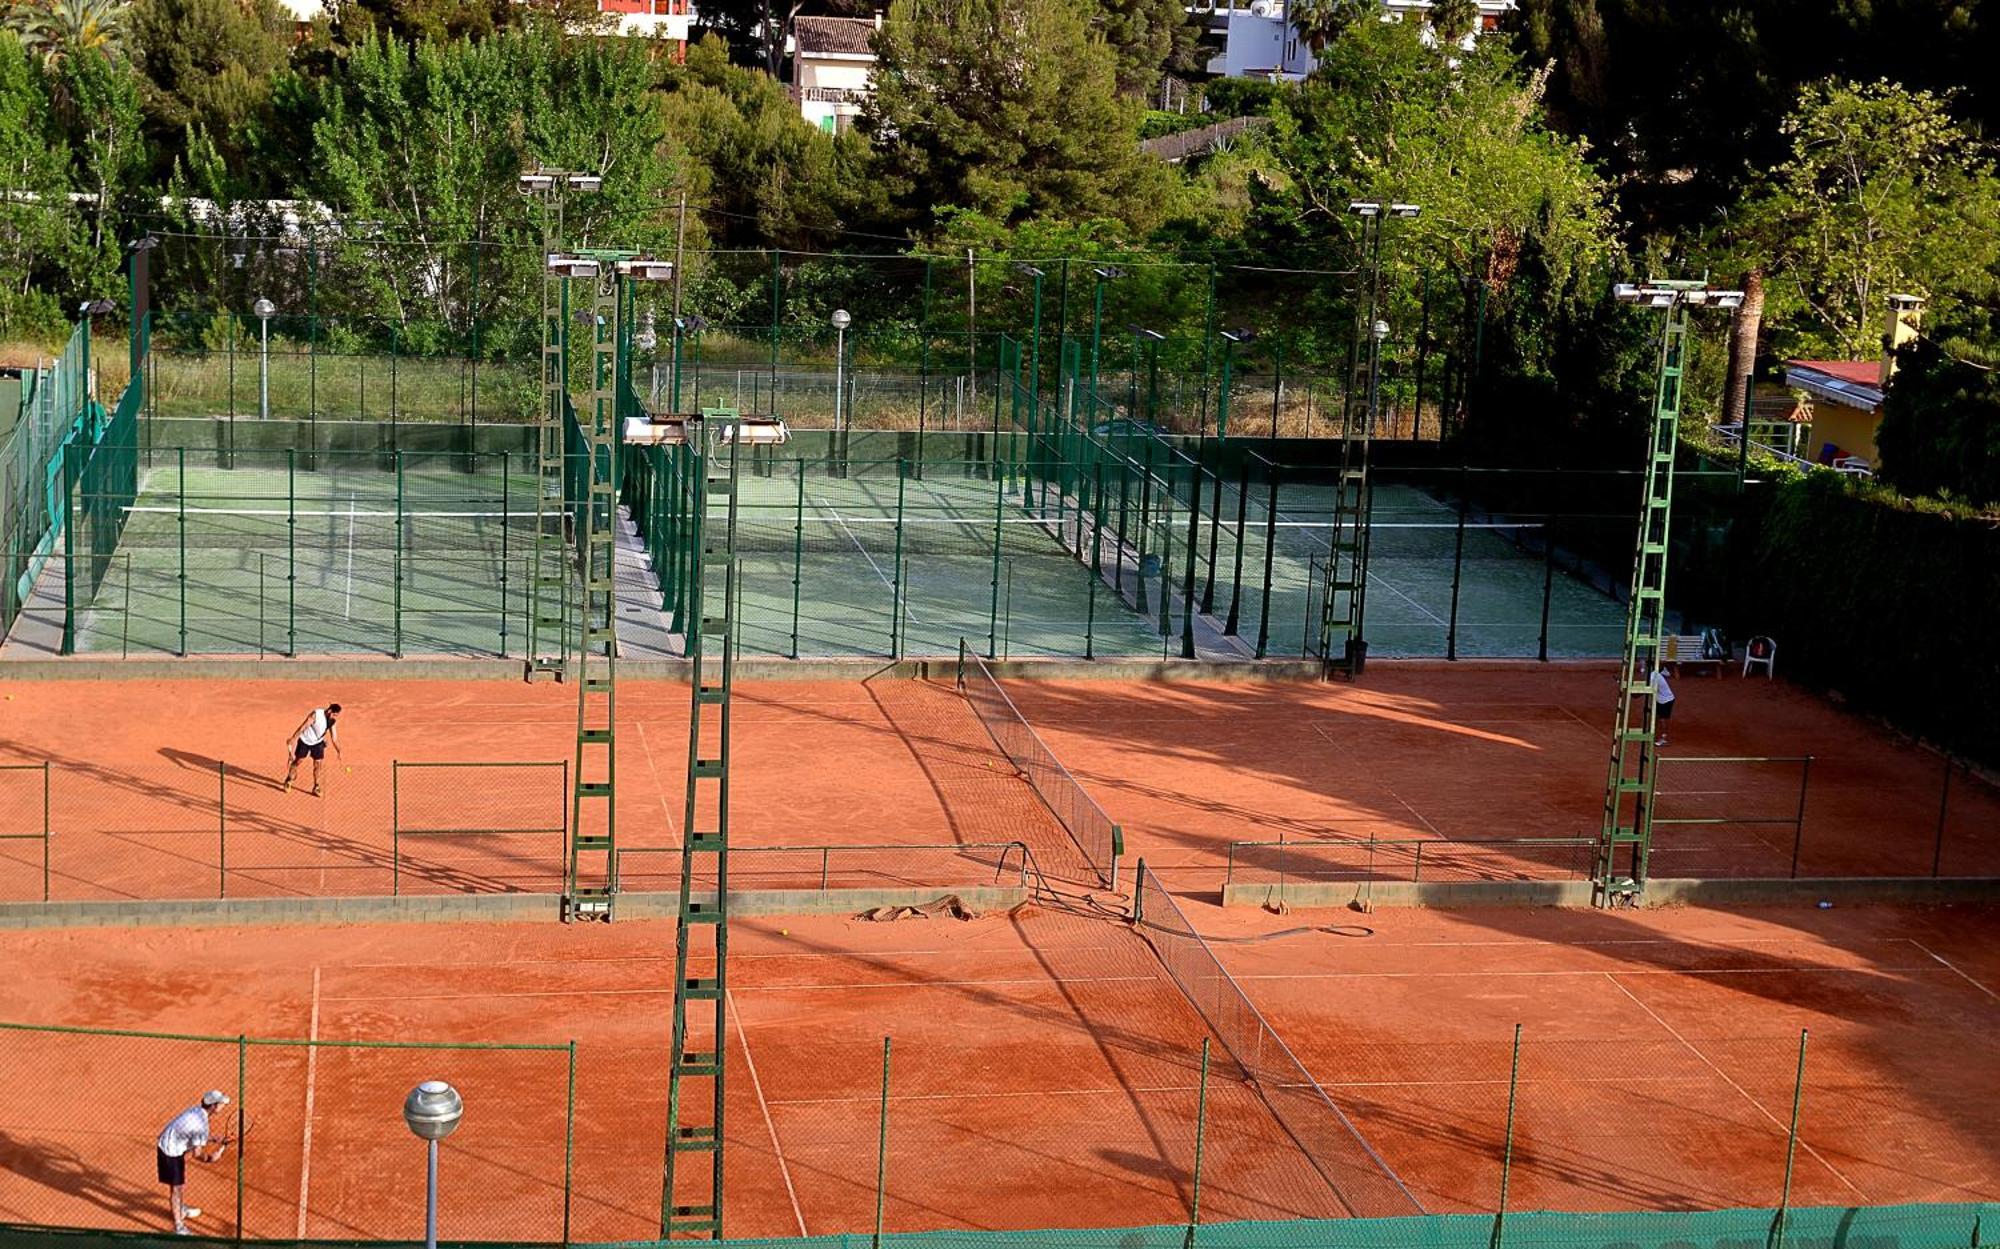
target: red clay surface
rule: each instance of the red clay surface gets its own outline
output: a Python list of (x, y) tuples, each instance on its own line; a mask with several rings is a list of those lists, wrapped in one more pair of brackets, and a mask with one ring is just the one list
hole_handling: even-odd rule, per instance
[[(49, 897), (59, 900), (560, 890), (561, 832), (421, 836), (392, 848), (395, 800), (405, 826), (550, 829), (568, 805), (559, 769), (407, 773), (392, 799), (391, 760), (565, 762), (574, 754), (574, 690), (552, 684), (374, 681), (330, 683), (227, 681), (221, 682), (0, 682), (0, 834), (39, 832), (43, 760), (50, 761)], [(734, 705), (733, 841), (738, 847), (990, 844), (1046, 834), (1045, 820), (1023, 817), (1017, 782), (961, 699), (947, 687), (907, 681), (739, 686)], [(672, 889), (677, 879), (686, 761), (688, 691), (678, 684), (630, 682), (619, 687), (618, 822), (626, 888)], [(987, 860), (901, 853), (739, 855), (732, 874), (739, 887), (811, 887), (825, 868), (834, 887), (902, 880), (960, 885), (992, 877)], [(285, 740), (309, 708), (339, 700), (345, 758), (328, 757), (326, 797), (281, 792)], [(41, 898), (43, 844), (38, 840), (0, 840), (0, 901)], [(1041, 866), (1059, 876), (1077, 866), (1056, 855)]]
[[(1234, 841), (1596, 837), (1600, 823), (1613, 708), (1611, 668), (1596, 666), (1377, 664), (1359, 684), (1008, 682), (1023, 714), (1126, 833), (1128, 846), (1177, 889), (1213, 889), (1223, 873)], [(1689, 676), (1677, 681), (1678, 709), (1664, 757), (1813, 755), (1797, 874), (1854, 876), (1931, 874), (1945, 766), (1940, 758), (1779, 681)], [(1792, 829), (1784, 825), (1744, 823), (1657, 828), (1652, 873), (1659, 876), (1785, 876), (1791, 871)], [(1961, 771), (1953, 778), (1939, 867), (1945, 876), (2000, 875), (2000, 792)], [(1797, 784), (1726, 764), (1693, 782), (1711, 791), (1689, 802), (1700, 813), (1790, 816), (1796, 809)], [(1518, 850), (1426, 856), (1424, 869), (1456, 859), (1462, 875), (1553, 877), (1589, 873), (1587, 850)], [(1365, 854), (1323, 853), (1320, 862), (1352, 875), (1369, 874)], [(1248, 852), (1248, 879), (1275, 880), (1273, 851)], [(1373, 870), (1386, 878), (1409, 878), (1408, 858), (1378, 854)], [(1293, 872), (1314, 861), (1310, 852), (1289, 854)]]
[[(1513, 1026), (1522, 1025), (1520, 1089), (1510, 1207), (1590, 1210), (1770, 1206), (1780, 1198), (1801, 1029), (1810, 1031), (1792, 1202), (1803, 1204), (1993, 1201), (2000, 1191), (2000, 907), (1594, 911), (1491, 908), (1463, 911), (1294, 912), (1291, 916), (1190, 907), (1225, 962), (1274, 1026), (1432, 1211), (1492, 1211), (1497, 1200)], [(1376, 930), (1364, 939), (1312, 931), (1251, 942), (1242, 938), (1357, 919)]]
[[(559, 832), (429, 836), (392, 847), (391, 760), (561, 762), (573, 755), (573, 691), (559, 685), (388, 681), (0, 682), (0, 834), (39, 831), (41, 771), (3, 766), (50, 761), (50, 897), (92, 899), (553, 890), (560, 882)], [(1595, 836), (1610, 716), (1606, 669), (1568, 666), (1489, 668), (1378, 664), (1361, 684), (1006, 683), (1025, 713), (1155, 868), (1178, 889), (1215, 889), (1235, 841), (1310, 841), (1347, 875), (1408, 876), (1407, 854), (1331, 854), (1324, 842)], [(1017, 806), (992, 800), (1009, 780), (979, 725), (946, 685), (890, 681), (739, 684), (735, 709), (734, 836), (739, 847), (1011, 842), (1027, 830)], [(1940, 759), (1779, 682), (1686, 677), (1668, 756), (1814, 755), (1798, 868), (1800, 875), (1925, 875), (1931, 872), (1944, 770)], [(618, 818), (628, 888), (671, 888), (682, 817), (687, 691), (674, 683), (626, 683), (619, 691)], [(545, 829), (566, 807), (558, 771), (422, 774), (400, 798), (408, 821)], [(1655, 875), (1785, 875), (1791, 868), (1791, 829), (1779, 823), (1660, 828)], [(1938, 866), (1945, 876), (2000, 872), (2000, 794), (1963, 772), (1953, 781)], [(279, 793), (283, 741), (309, 706), (341, 700), (346, 759), (330, 761), (327, 797)], [(848, 851), (825, 862), (829, 883), (972, 884), (990, 859)], [(1795, 808), (1795, 786), (1726, 768), (1703, 783), (1702, 812), (1786, 815)], [(1456, 858), (1460, 875), (1565, 876), (1587, 869), (1586, 851), (1505, 849)], [(739, 855), (734, 879), (745, 887), (801, 887), (821, 878), (819, 855)], [(0, 900), (41, 897), (41, 841), (0, 839)], [(1270, 851), (1246, 853), (1247, 878), (1272, 878)], [(1425, 874), (1447, 873), (1455, 852), (1433, 850)]]
[[(1496, 1200), (1512, 1025), (1526, 1025), (1511, 1208), (1709, 1207), (1777, 1200), (1800, 1026), (1812, 1030), (1793, 1200), (1804, 1204), (2000, 1198), (2000, 954), (2000, 911), (1944, 910), (1376, 913), (1371, 937), (1309, 930), (1337, 918), (1193, 908), (1251, 994), (1428, 1209), (1489, 1210)], [(1200, 1027), (1131, 933), (1114, 919), (1043, 909), (961, 923), (774, 920), (736, 924), (729, 1047), (729, 1233), (744, 1236), (867, 1230), (871, 1222), (882, 1036), (893, 1037), (886, 1226), (1020, 1228), (1171, 1222), (1187, 1217)], [(672, 926), (620, 924), (0, 932), (0, 1019), (233, 1035), (577, 1044), (573, 1236), (585, 1240), (647, 1236), (657, 1228)], [(397, 1118), (401, 1093), (419, 1078), (451, 1078), (467, 1096), (467, 1119), (445, 1148), (443, 1232), (450, 1237), (552, 1238), (561, 1231), (565, 1055), (251, 1047), (245, 1097), (256, 1126), (246, 1157), (245, 1231), (252, 1236), (413, 1236), (422, 1155)], [(236, 1087), (234, 1046), (0, 1032), (0, 1220), (143, 1228), (164, 1222), (163, 1192), (151, 1179), (150, 1139), (167, 1117), (211, 1086)], [(1325, 1213), (1326, 1195), (1252, 1094), (1217, 1063), (1202, 1207), (1214, 1219)], [(234, 1178), (225, 1167), (196, 1170), (192, 1193), (212, 1233), (234, 1230)]]

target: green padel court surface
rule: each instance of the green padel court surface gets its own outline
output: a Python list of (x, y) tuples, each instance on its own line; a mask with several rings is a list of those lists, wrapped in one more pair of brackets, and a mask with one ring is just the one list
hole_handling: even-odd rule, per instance
[[(140, 470), (139, 496), (93, 596), (79, 573), (77, 649), (90, 653), (522, 655), (530, 613), (535, 475), (496, 456), (404, 455), (401, 477), (385, 455), (321, 453), (310, 462), (266, 452), (238, 454), (234, 467), (180, 465), (162, 455)], [(1079, 531), (1073, 502), (975, 461), (924, 463), (908, 476), (898, 462), (823, 459), (745, 466), (739, 515), (740, 639), (747, 654), (803, 657), (955, 654), (960, 637), (1001, 656), (1178, 655), (1190, 535), (1185, 501), (1123, 500), (1128, 523), (1120, 545), (1109, 499), (1105, 532)], [(1539, 522), (1458, 524), (1452, 507), (1410, 486), (1379, 486), (1374, 497), (1367, 634), (1376, 655), (1536, 657), (1545, 627), (1550, 658), (1615, 654), (1624, 622), (1619, 604), (1545, 558), (1551, 536)], [(1331, 522), (1331, 487), (1284, 484), (1273, 519), (1264, 491), (1238, 502), (1234, 485), (1201, 499), (1193, 546), (1195, 600), (1212, 619), (1202, 652), (1216, 654), (1215, 634), (1233, 615), (1241, 648), (1297, 657), (1316, 635)], [(1165, 635), (1161, 620), (1162, 569), (1171, 596)], [(1087, 565), (1095, 543), (1102, 575)]]

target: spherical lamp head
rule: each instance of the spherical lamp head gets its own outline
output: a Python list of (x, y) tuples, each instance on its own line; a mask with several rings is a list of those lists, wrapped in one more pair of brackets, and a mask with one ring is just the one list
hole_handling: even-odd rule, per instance
[(463, 1114), (463, 1102), (459, 1093), (447, 1082), (432, 1080), (418, 1084), (408, 1095), (403, 1106), (403, 1114), (406, 1124), (415, 1135), (427, 1141), (441, 1141), (455, 1130)]

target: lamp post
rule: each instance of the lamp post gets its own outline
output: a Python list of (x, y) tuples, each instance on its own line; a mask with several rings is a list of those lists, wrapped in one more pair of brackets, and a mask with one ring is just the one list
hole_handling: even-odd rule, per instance
[(1040, 382), (1039, 355), (1043, 284), (1045, 276), (1044, 270), (1028, 263), (1016, 263), (1015, 269), (1032, 280), (1032, 316), (1030, 356), (1031, 382), (1031, 395), (1035, 407), (1039, 408), (1039, 388)]
[(1257, 336), (1254, 330), (1244, 327), (1221, 332), (1225, 345), (1220, 391), (1218, 397), (1216, 437), (1220, 440), (1225, 439), (1232, 383), (1234, 353), (1236, 346), (1254, 341)]
[(1095, 402), (1100, 369), (1101, 345), (1101, 330), (1105, 284), (1123, 276), (1123, 269), (1117, 266), (1094, 267), (1092, 273), (1095, 279), (1094, 304), (1091, 345), (1090, 380), (1091, 400)]
[(845, 333), (852, 323), (852, 316), (844, 308), (835, 310), (828, 319), (836, 332), (836, 367), (834, 409), (834, 427), (836, 431), (843, 431), (845, 427), (844, 396), (845, 392), (844, 357), (844, 343)]
[(267, 298), (258, 298), (253, 305), (252, 311), (260, 321), (260, 420), (269, 420), (268, 365), (268, 321), (276, 312), (276, 306)]
[(427, 1143), (426, 1231), (425, 1238), (427, 1249), (437, 1249), (437, 1211), (439, 1142), (452, 1133), (462, 1118), (464, 1107), (460, 1094), (447, 1082), (431, 1080), (419, 1084), (408, 1094), (403, 1106), (404, 1121), (412, 1133)]
[(1371, 323), (1369, 331), (1369, 344), (1370, 358), (1367, 406), (1369, 436), (1373, 436), (1379, 424), (1379, 375), (1381, 347), (1391, 331), (1388, 321), (1378, 318)]

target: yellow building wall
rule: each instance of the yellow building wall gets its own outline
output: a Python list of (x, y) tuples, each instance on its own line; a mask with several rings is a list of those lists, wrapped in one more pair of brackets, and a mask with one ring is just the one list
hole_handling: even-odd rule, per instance
[(1861, 456), (1873, 464), (1880, 458), (1874, 437), (1879, 424), (1879, 414), (1820, 401), (1814, 404), (1812, 424), (1801, 450), (1802, 457), (1817, 463), (1823, 446), (1831, 441), (1845, 454)]

